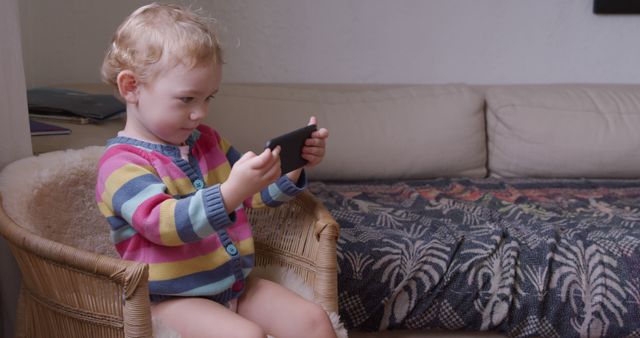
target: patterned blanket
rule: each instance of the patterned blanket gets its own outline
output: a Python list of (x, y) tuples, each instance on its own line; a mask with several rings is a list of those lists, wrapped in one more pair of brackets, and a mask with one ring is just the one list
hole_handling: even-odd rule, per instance
[(312, 182), (309, 188), (327, 207), (342, 227), (338, 245), (340, 305), (340, 314), (348, 327), (366, 330), (400, 329), (479, 330), (501, 331), (513, 337), (640, 337), (640, 180), (437, 179), (420, 181), (388, 182)]

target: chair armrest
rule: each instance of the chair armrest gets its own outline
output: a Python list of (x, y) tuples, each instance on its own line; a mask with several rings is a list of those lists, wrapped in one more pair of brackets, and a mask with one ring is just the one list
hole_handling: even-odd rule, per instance
[(256, 251), (256, 265), (265, 267), (271, 265), (282, 266), (294, 271), (314, 290), (315, 301), (328, 311), (337, 312), (338, 308), (337, 281), (337, 254), (336, 245), (339, 233), (339, 226), (321, 202), (316, 199), (310, 192), (304, 191), (291, 201), (276, 208), (265, 208), (248, 210), (248, 215), (253, 226)]
[[(41, 237), (23, 228), (9, 217), (2, 206), (2, 196), (0, 196), (0, 235), (5, 237), (21, 271), (22, 277), (22, 286), (17, 325), (18, 337), (21, 333), (30, 336), (47, 336), (54, 332), (61, 336), (65, 336), (64, 332), (59, 332), (62, 327), (69, 330), (66, 336), (73, 336), (83, 332), (93, 337), (148, 337), (152, 336), (150, 307), (147, 284), (148, 268), (146, 264), (118, 259), (82, 250)], [(27, 314), (35, 318), (19, 318)], [(27, 307), (30, 311), (22, 311)]]

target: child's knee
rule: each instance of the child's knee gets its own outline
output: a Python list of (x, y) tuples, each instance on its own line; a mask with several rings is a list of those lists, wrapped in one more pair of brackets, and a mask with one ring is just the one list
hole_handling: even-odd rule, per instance
[(303, 326), (304, 325), (309, 332), (320, 332), (325, 331), (332, 328), (331, 322), (325, 310), (320, 306), (314, 303), (310, 303), (307, 307), (303, 313), (305, 317)]
[(267, 335), (265, 331), (258, 325), (250, 322), (246, 325), (242, 325), (242, 326), (237, 328), (237, 337), (258, 338), (263, 338), (267, 337)]

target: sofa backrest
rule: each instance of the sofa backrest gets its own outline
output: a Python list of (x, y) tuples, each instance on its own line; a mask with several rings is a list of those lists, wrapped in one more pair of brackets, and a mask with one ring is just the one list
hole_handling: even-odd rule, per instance
[(484, 109), (484, 98), (465, 84), (405, 86), (347, 85), (253, 85), (223, 84), (213, 103), (206, 122), (215, 128), (240, 151), (262, 151), (266, 140), (307, 124), (311, 115), (317, 116), (320, 127), (326, 127), (330, 132), (326, 157), (322, 164), (308, 172), (311, 178), (330, 180), (363, 179), (414, 179), (447, 176), (481, 177), (486, 175), (486, 145)]
[(572, 177), (613, 178), (640, 177), (640, 85), (599, 84), (488, 85), (472, 86), (461, 84), (431, 85), (365, 85), (223, 84), (212, 106), (212, 111), (206, 121), (224, 135), (241, 151), (262, 151), (265, 140), (307, 124), (310, 115), (317, 115), (321, 127), (327, 127), (331, 134), (324, 163), (309, 172), (312, 178), (325, 180), (420, 179), (439, 177), (481, 177), (488, 174), (501, 177)]
[(486, 89), (488, 148), (488, 168), (491, 175), (506, 177), (564, 177), (623, 178), (640, 177), (640, 85), (588, 84), (548, 84), (544, 85), (523, 85), (493, 86)]

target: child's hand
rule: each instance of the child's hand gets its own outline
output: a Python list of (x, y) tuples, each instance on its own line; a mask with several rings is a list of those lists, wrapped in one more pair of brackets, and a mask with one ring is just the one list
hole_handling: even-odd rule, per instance
[[(310, 168), (319, 164), (322, 160), (325, 154), (325, 150), (326, 144), (325, 140), (328, 138), (329, 134), (328, 130), (324, 128), (320, 128), (320, 129), (312, 133), (311, 137), (305, 141), (305, 145), (302, 150), (302, 157), (309, 162), (304, 167)], [(309, 125), (317, 124), (317, 120), (315, 116), (312, 116), (309, 121)]]
[(247, 198), (252, 196), (274, 182), (281, 176), (280, 161), (280, 147), (277, 147), (273, 150), (265, 149), (259, 156), (252, 152), (247, 152), (236, 162), (232, 168), (228, 178), (220, 187), (221, 192), (226, 210), (230, 213), (243, 202)]
[[(322, 128), (312, 133), (311, 137), (305, 141), (305, 146), (303, 147), (301, 156), (309, 162), (305, 166), (306, 168), (310, 168), (320, 163), (325, 155), (326, 140), (329, 135), (328, 129)], [(286, 174), (292, 182), (297, 182), (301, 173), (301, 169), (298, 169)], [(317, 124), (317, 120), (315, 116), (312, 116), (309, 121), (309, 125)]]

